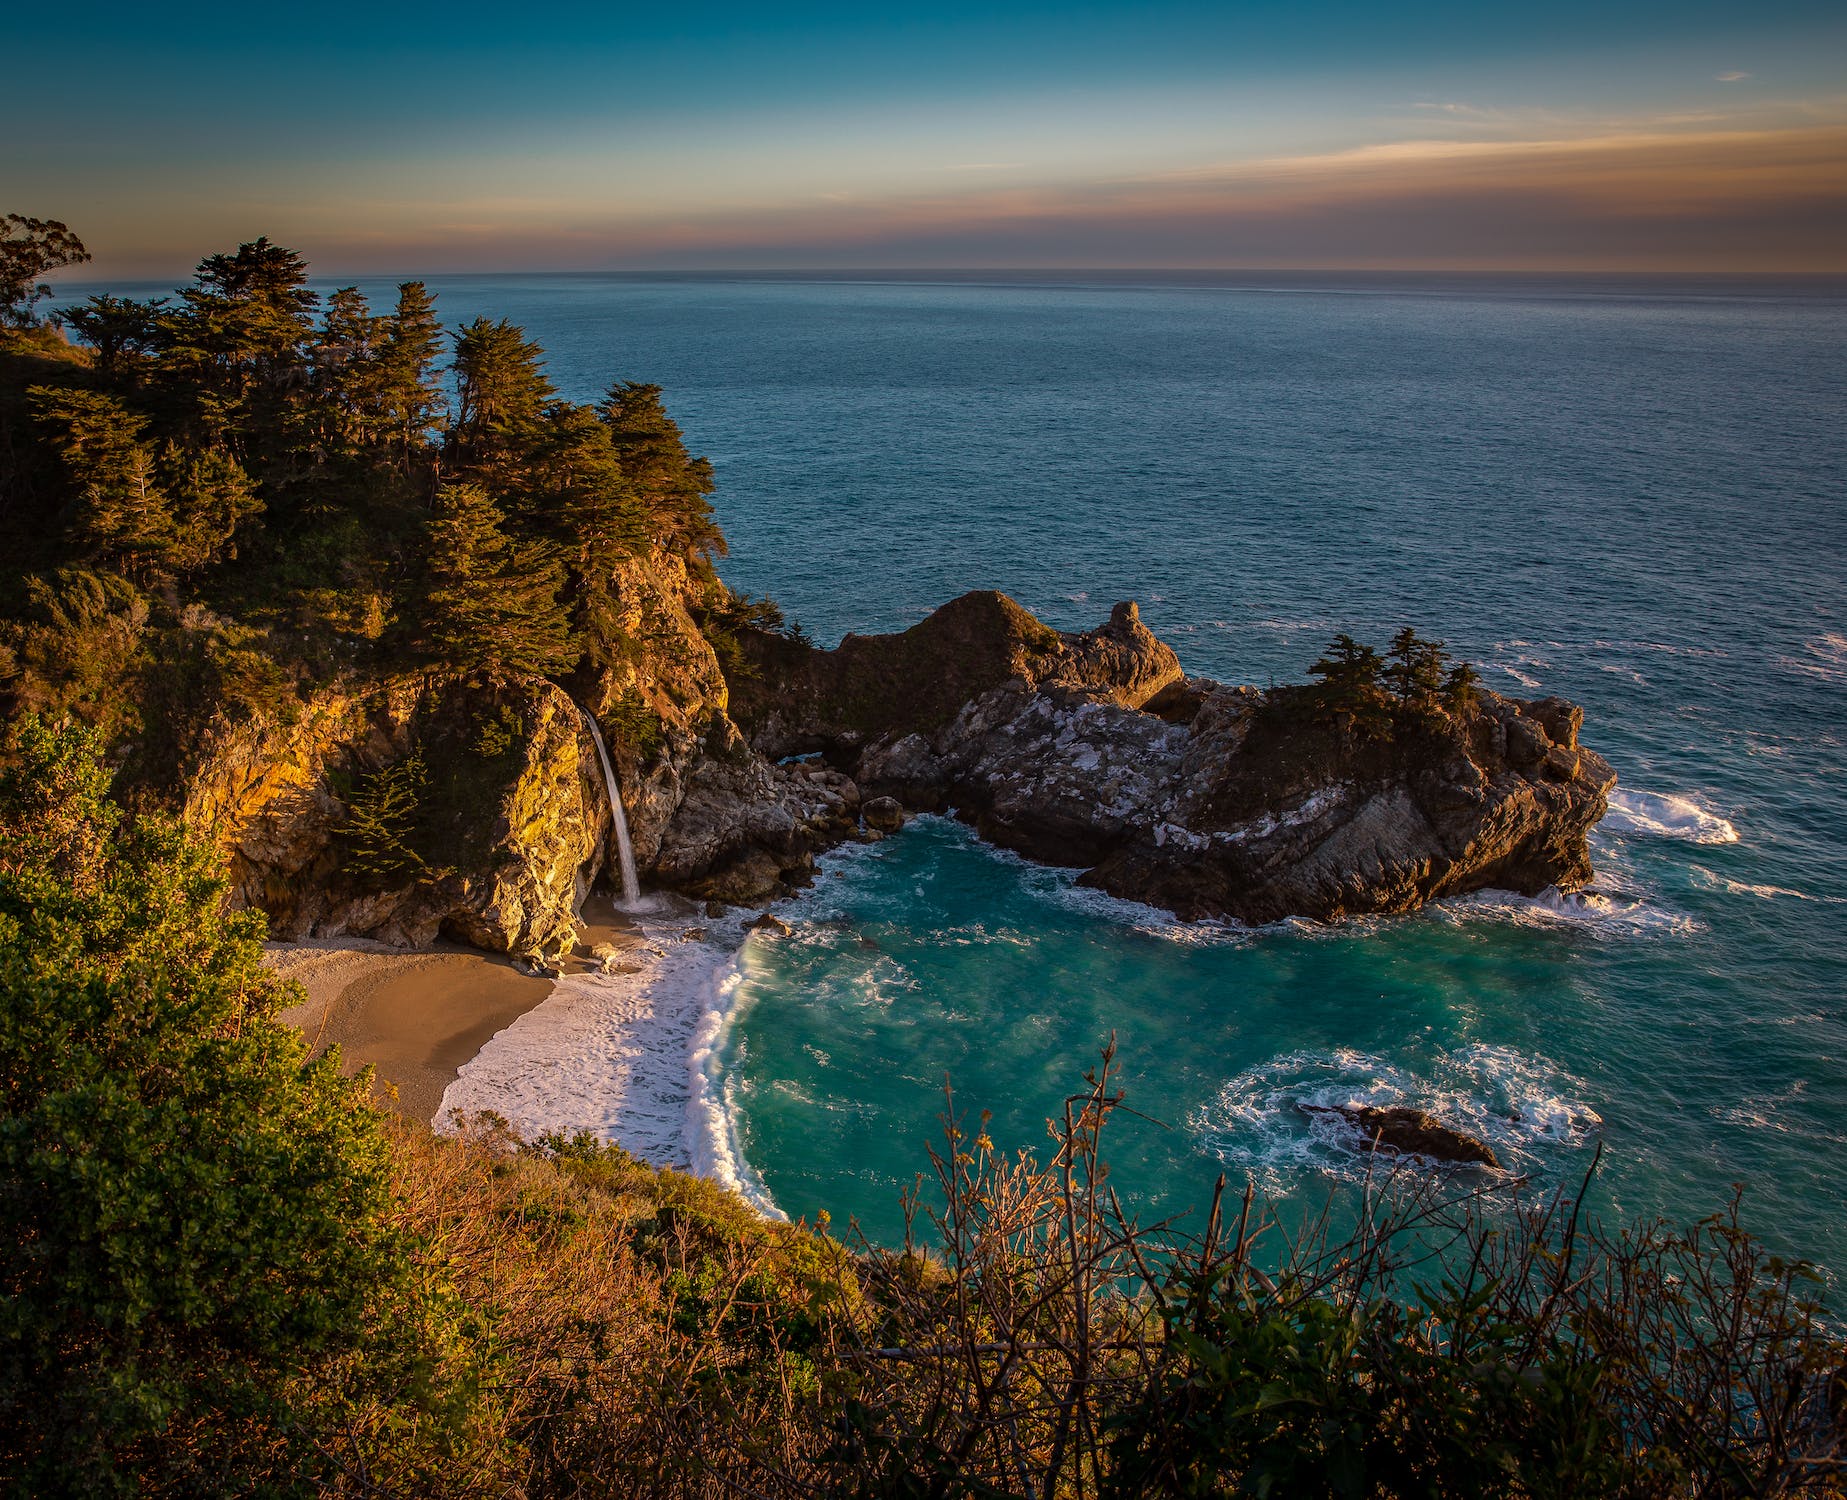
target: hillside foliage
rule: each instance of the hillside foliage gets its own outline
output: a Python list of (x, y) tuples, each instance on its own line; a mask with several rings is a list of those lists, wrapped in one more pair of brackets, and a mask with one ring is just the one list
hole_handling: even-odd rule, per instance
[(712, 1184), (651, 1168), (589, 1137), (520, 1142), (490, 1117), (459, 1121), (450, 1138), (388, 1119), (277, 1016), (295, 992), (259, 967), (260, 917), (225, 913), (208, 852), (167, 819), (125, 816), (109, 802), (93, 730), (21, 723), (0, 807), (0, 1489), (31, 1494), (590, 1496), (1342, 1497), (1846, 1495), (1847, 1352), (1814, 1302), (1818, 1277), (1756, 1244), (1731, 1208), (1685, 1230), (1657, 1223), (1610, 1231), (1583, 1218), (1579, 1195), (1530, 1196), (1519, 1182), (1385, 1172), (1349, 1216), (1288, 1225), (1248, 1190), (1195, 1224), (1143, 1226), (1125, 1213), (1104, 1159), (1109, 1118), (1123, 1103), (1111, 1055), (1070, 1098), (1043, 1151), (1003, 1148), (951, 1098), (897, 1247), (845, 1242), (819, 1227), (770, 1223)]
[(663, 552), (687, 559), (719, 607), (725, 596), (708, 562), (724, 545), (711, 510), (712, 468), (689, 454), (654, 385), (619, 380), (598, 403), (563, 400), (544, 372), (543, 351), (512, 324), (481, 319), (447, 330), (427, 286), (407, 282), (390, 308), (375, 311), (353, 287), (318, 295), (296, 253), (261, 239), (203, 260), (191, 285), (150, 300), (96, 294), (48, 319), (36, 312), (46, 271), (87, 257), (80, 242), (61, 224), (13, 219), (0, 265), (0, 710), (78, 715), (125, 756), (123, 789), (146, 801), (164, 798), (221, 728), (257, 712), (284, 719), (316, 687), (415, 670), (530, 672), (562, 679), (633, 654), (621, 627), (614, 574), (623, 561)]

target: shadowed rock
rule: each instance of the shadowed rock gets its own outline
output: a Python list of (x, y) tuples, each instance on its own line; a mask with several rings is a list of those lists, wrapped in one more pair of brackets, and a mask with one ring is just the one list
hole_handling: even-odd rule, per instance
[(1577, 744), (1582, 711), (1558, 698), (1526, 703), (1483, 690), (1467, 709), (1390, 707), (1388, 733), (1362, 733), (1319, 712), (1302, 690), (1241, 688), (1181, 675), (1175, 654), (1144, 627), (1133, 604), (1118, 604), (1106, 625), (1080, 635), (1051, 631), (1003, 595), (968, 594), (901, 635), (846, 638), (834, 652), (767, 635), (745, 641), (752, 672), (733, 686), (732, 710), (757, 751), (772, 758), (819, 751), (868, 799), (893, 798), (911, 811), (954, 811), (989, 840), (1040, 862), (1083, 868), (1082, 883), (1192, 919), (1227, 916), (1249, 923), (1409, 911), (1431, 900), (1490, 887), (1531, 894), (1580, 886), (1592, 877), (1586, 835), (1604, 813), (1615, 777), (1605, 760)]
[(1352, 1126), (1367, 1141), (1368, 1149), (1400, 1155), (1413, 1155), (1447, 1163), (1480, 1165), (1498, 1169), (1502, 1166), (1489, 1144), (1450, 1126), (1424, 1111), (1407, 1106), (1317, 1105), (1297, 1102), (1297, 1110), (1309, 1116), (1336, 1116)]

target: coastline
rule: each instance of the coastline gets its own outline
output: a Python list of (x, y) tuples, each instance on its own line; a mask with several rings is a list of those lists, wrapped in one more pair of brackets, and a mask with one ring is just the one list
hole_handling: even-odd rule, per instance
[(437, 1126), (455, 1111), (498, 1113), (523, 1137), (588, 1132), (652, 1164), (697, 1173), (739, 1193), (757, 1209), (775, 1218), (781, 1213), (737, 1148), (730, 1114), (725, 1107), (718, 1062), (751, 933), (745, 924), (755, 913), (741, 908), (718, 920), (694, 924), (666, 913), (641, 916), (635, 923), (639, 938), (608, 970), (588, 968), (557, 980), (548, 996), (491, 1037), (458, 1071), (441, 1096)]
[(781, 1214), (737, 1147), (717, 1068), (755, 909), (739, 909), (716, 921), (699, 922), (665, 897), (662, 910), (631, 918), (595, 910), (595, 899), (580, 924), (580, 945), (561, 978), (533, 977), (502, 956), (461, 948), (408, 950), (356, 937), (266, 943), (266, 966), (304, 985), (307, 1000), (281, 1013), (317, 1053), (338, 1044), (348, 1075), (369, 1064), (376, 1069), (378, 1102), (441, 1130), (454, 1113), (495, 1112), (522, 1138), (589, 1132), (650, 1163), (710, 1177), (774, 1218)]
[(352, 1074), (369, 1065), (375, 1068), (379, 1101), (413, 1118), (433, 1121), (443, 1094), (457, 1073), (498, 1032), (548, 997), (554, 981), (524, 974), (506, 958), (459, 948), (407, 950), (355, 937), (265, 944), (265, 963), (273, 972), (301, 983), (308, 994), (305, 1003), (283, 1011), (281, 1018), (301, 1031), (316, 1054), (338, 1044), (344, 1073)]

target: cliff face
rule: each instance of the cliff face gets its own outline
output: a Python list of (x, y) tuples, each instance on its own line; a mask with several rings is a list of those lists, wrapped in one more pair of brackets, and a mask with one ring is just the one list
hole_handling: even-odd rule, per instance
[[(1586, 841), (1615, 780), (1606, 762), (1577, 743), (1582, 713), (1557, 699), (1526, 703), (1485, 692), (1470, 712), (1397, 714), (1388, 736), (1356, 737), (1306, 717), (1291, 696), (1190, 678), (1128, 603), (1092, 632), (1057, 633), (999, 593), (966, 594), (905, 633), (847, 638), (832, 652), (767, 632), (745, 631), (727, 674), (696, 617), (714, 586), (657, 557), (621, 575), (614, 663), (570, 688), (604, 728), (645, 882), (735, 904), (768, 899), (808, 880), (817, 853), (860, 833), (862, 804), (889, 797), (911, 810), (952, 810), (992, 841), (1040, 861), (1084, 867), (1087, 883), (1182, 914), (1254, 921), (1408, 910), (1434, 898), (1493, 885), (1529, 893), (1590, 878)], [(236, 900), (266, 909), (283, 936), (359, 934), (407, 944), (448, 937), (504, 952), (549, 953), (569, 946), (576, 904), (610, 856), (610, 813), (593, 744), (566, 689), (537, 677), (402, 677), (362, 693), (323, 693), (294, 721), (250, 723), (224, 741), (190, 782), (185, 815), (216, 835), (231, 862)], [(887, 827), (897, 810), (881, 802), (868, 820)]]
[[(609, 823), (600, 778), (573, 702), (561, 689), (539, 678), (399, 679), (364, 695), (323, 694), (290, 725), (257, 722), (236, 733), (210, 757), (188, 786), (184, 813), (190, 824), (209, 830), (228, 856), (234, 901), (267, 910), (278, 937), (354, 934), (402, 944), (424, 944), (441, 936), (504, 952), (557, 950), (572, 940), (571, 917)], [(370, 839), (363, 837), (354, 815), (379, 800), (370, 794), (395, 767), (404, 775), (405, 800)]]
[[(185, 785), (184, 816), (216, 839), (229, 859), (235, 902), (264, 909), (281, 938), (354, 934), (412, 946), (443, 937), (519, 954), (557, 953), (573, 941), (574, 913), (590, 883), (614, 858), (607, 793), (578, 702), (596, 716), (606, 738), (645, 881), (739, 903), (778, 894), (808, 875), (815, 853), (855, 834), (859, 794), (848, 779), (823, 769), (774, 766), (750, 748), (726, 714), (729, 687), (694, 611), (716, 592), (675, 554), (658, 553), (622, 564), (614, 579), (612, 638), (626, 643), (610, 665), (562, 687), (535, 677), (409, 675), (362, 690), (321, 692), (292, 719), (260, 718), (222, 736)], [(410, 804), (384, 828), (397, 847), (383, 849), (368, 818), (394, 775)]]
[[(1141, 626), (1133, 605), (1119, 605), (1108, 624), (1081, 637), (1034, 637), (1000, 596), (969, 596), (901, 637), (851, 638), (832, 654), (766, 644), (760, 685), (737, 701), (755, 744), (772, 754), (817, 748), (852, 776), (865, 797), (891, 796), (915, 810), (953, 810), (991, 841), (1046, 862), (1086, 867), (1086, 883), (1193, 918), (1225, 915), (1249, 922), (1409, 910), (1433, 898), (1493, 886), (1532, 894), (1552, 885), (1570, 889), (1591, 877), (1585, 836), (1604, 812), (1614, 775), (1605, 761), (1576, 743), (1582, 713), (1558, 699), (1527, 703), (1483, 692), (1472, 712), (1401, 715), (1389, 738), (1361, 738), (1319, 725), (1291, 708), (1287, 696), (1181, 677), (1174, 655)], [(959, 656), (926, 656), (920, 643), (989, 632)], [(925, 663), (933, 675), (907, 695), (901, 685)], [(779, 694), (776, 672), (786, 673), (793, 690)], [(955, 610), (956, 631), (938, 622)]]

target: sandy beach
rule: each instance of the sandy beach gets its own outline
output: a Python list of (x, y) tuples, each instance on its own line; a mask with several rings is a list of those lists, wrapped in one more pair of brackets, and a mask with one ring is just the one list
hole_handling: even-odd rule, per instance
[(665, 897), (634, 918), (617, 912), (600, 893), (585, 904), (576, 950), (557, 979), (529, 976), (504, 957), (455, 947), (413, 952), (351, 937), (267, 944), (266, 964), (303, 985), (308, 999), (283, 1013), (317, 1052), (338, 1044), (345, 1070), (376, 1069), (380, 1102), (439, 1128), (455, 1113), (494, 1112), (523, 1137), (584, 1131), (621, 1145), (646, 1162), (703, 1174), (739, 1192), (769, 1215), (779, 1213), (739, 1150), (716, 1070), (748, 937), (746, 910), (694, 924), (696, 907)]
[(269, 946), (267, 963), (276, 971), (304, 984), (308, 1002), (284, 1012), (283, 1018), (300, 1029), (317, 1052), (338, 1044), (347, 1072), (374, 1066), (383, 1097), (408, 1116), (433, 1120), (446, 1087), (485, 1043), (552, 992), (552, 981), (523, 974), (506, 959), (468, 951), (407, 952), (353, 938)]

